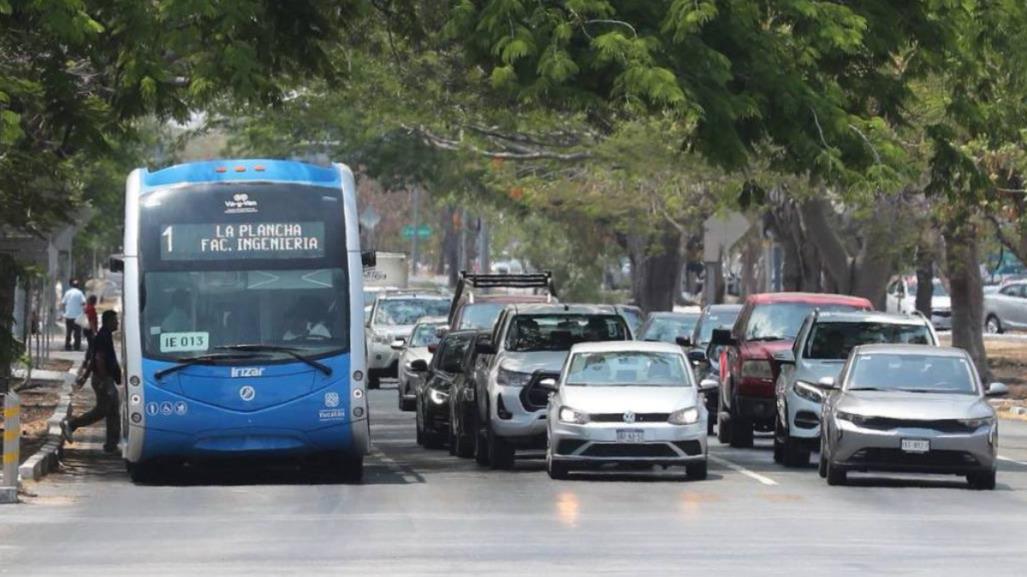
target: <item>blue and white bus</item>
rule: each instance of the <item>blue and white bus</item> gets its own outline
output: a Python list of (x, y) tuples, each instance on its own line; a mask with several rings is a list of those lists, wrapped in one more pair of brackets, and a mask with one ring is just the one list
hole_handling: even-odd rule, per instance
[(321, 166), (278, 160), (227, 160), (183, 164), (155, 171), (136, 169), (127, 180), (123, 304), (124, 363), (122, 451), (134, 480), (154, 479), (166, 464), (223, 457), (295, 457), (330, 466), (343, 478), (360, 479), (369, 442), (363, 315), (362, 272), (353, 173), (344, 165)]

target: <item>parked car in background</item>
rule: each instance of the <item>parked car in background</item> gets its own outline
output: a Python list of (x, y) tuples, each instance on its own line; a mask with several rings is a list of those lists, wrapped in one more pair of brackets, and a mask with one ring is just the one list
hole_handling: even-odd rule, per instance
[(1005, 282), (995, 293), (984, 295), (984, 306), (985, 332), (993, 334), (1003, 333), (1008, 330), (1014, 329), (1018, 330), (1027, 329), (1027, 280)]
[(445, 317), (424, 318), (415, 325), (408, 340), (398, 339), (391, 344), (392, 348), (399, 352), (397, 385), (399, 409), (403, 411), (413, 411), (415, 404), (415, 390), (423, 373), (413, 370), (413, 362), (417, 360), (423, 360), (430, 364), (436, 348), (447, 326)]
[(651, 312), (636, 335), (636, 339), (646, 341), (676, 344), (681, 338), (690, 340), (695, 327), (702, 313)]
[(558, 378), (538, 384), (553, 394), (548, 405), (546, 462), (549, 477), (563, 480), (573, 468), (606, 464), (684, 466), (689, 479), (705, 479), (707, 475), (706, 410), (700, 401), (698, 387), (682, 349), (670, 344), (626, 341), (574, 345)]
[(792, 346), (793, 341), (807, 315), (814, 310), (873, 310), (870, 301), (864, 298), (840, 295), (804, 293), (766, 293), (748, 296), (732, 331), (714, 330), (712, 344), (725, 346), (722, 357), (717, 430), (719, 440), (734, 447), (752, 447), (754, 430), (773, 431), (776, 409), (774, 384), (778, 376), (779, 366), (774, 360), (773, 355)]
[(444, 316), (448, 311), (450, 302), (448, 298), (436, 294), (400, 291), (381, 294), (375, 301), (367, 323), (366, 338), (368, 388), (379, 388), (381, 378), (394, 378), (398, 376), (398, 352), (391, 347), (397, 339), (408, 340), (414, 327), (422, 318)]
[(814, 311), (807, 317), (791, 348), (780, 351), (774, 355), (781, 367), (776, 383), (776, 404), (777, 412), (774, 430), (774, 461), (793, 467), (808, 465), (811, 452), (818, 449), (820, 440), (820, 417), (823, 403), (829, 391), (825, 384), (835, 382), (852, 349), (858, 346), (880, 343), (938, 345), (938, 339), (930, 322), (921, 314), (905, 315), (889, 314), (869, 311), (825, 312)]
[(497, 468), (509, 468), (514, 464), (516, 450), (545, 449), (545, 419), (548, 397), (545, 392), (528, 386), (533, 380), (537, 381), (540, 373), (558, 374), (572, 345), (583, 342), (630, 340), (631, 334), (626, 322), (613, 306), (572, 304), (529, 304), (525, 305), (508, 305), (500, 315), (490, 339), (477, 345), (482, 360), (476, 364), (473, 378), (475, 382), (479, 429), (476, 445), (479, 449), (478, 462)]
[(616, 308), (620, 314), (624, 317), (635, 338), (638, 338), (639, 331), (645, 319), (642, 309), (633, 305), (616, 305)]
[(984, 397), (1004, 394), (1007, 388), (999, 383), (983, 386), (969, 353), (957, 348), (889, 344), (862, 346), (854, 349), (842, 371), (837, 390), (828, 396), (823, 409), (823, 428), (819, 473), (831, 485), (845, 485), (849, 471), (890, 471), (965, 475), (972, 488), (990, 490), (996, 486), (997, 430), (996, 413)]
[(463, 363), (466, 350), (475, 335), (475, 331), (454, 331), (446, 334), (439, 344), (437, 351), (430, 364), (426, 364), (423, 360), (415, 361), (414, 369), (423, 374), (416, 391), (415, 401), (416, 421), (416, 439), (418, 444), (428, 448), (441, 448), (449, 438), (449, 418), (450, 414), (449, 395), (454, 381), (465, 377)]
[[(720, 359), (723, 346), (710, 346), (712, 335), (715, 329), (731, 329), (742, 309), (741, 304), (718, 304), (705, 307), (702, 312), (691, 336), (691, 348), (688, 353), (688, 357), (693, 367), (697, 380), (701, 382), (706, 379), (720, 380)], [(708, 433), (713, 434), (718, 412), (718, 388), (703, 390), (706, 407), (709, 413), (708, 424)]]
[[(913, 276), (901, 276), (892, 280), (886, 290), (886, 313), (909, 314), (916, 311), (916, 298), (918, 287), (917, 278)], [(935, 328), (941, 330), (951, 330), (951, 299), (946, 289), (940, 279), (935, 278), (932, 283), (933, 288), (931, 306), (932, 310), (931, 321)]]

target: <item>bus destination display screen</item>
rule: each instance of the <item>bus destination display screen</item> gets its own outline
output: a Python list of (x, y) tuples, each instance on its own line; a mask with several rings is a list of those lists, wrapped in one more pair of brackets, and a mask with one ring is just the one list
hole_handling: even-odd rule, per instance
[(325, 254), (325, 227), (323, 222), (276, 222), (219, 224), (215, 223), (193, 224), (170, 224), (163, 227), (160, 240), (160, 250), (161, 260), (170, 261), (200, 260), (267, 259), (322, 258)]

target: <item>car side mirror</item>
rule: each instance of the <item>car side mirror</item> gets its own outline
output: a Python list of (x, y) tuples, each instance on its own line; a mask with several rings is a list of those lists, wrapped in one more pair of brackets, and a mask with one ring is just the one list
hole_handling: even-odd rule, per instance
[(1007, 386), (1000, 382), (992, 382), (988, 387), (986, 392), (986, 396), (992, 397), (997, 396), (1002, 396), (1007, 395), (1009, 391)]
[(376, 267), (377, 261), (376, 252), (372, 251), (365, 251), (361, 253), (361, 262), (363, 268), (372, 268)]
[(729, 329), (713, 329), (711, 340), (711, 345), (716, 346), (732, 346), (738, 343), (737, 342)]
[(710, 378), (705, 378), (700, 381), (699, 386), (700, 391), (705, 392), (711, 391), (717, 389), (719, 385), (718, 381), (714, 379)]
[(428, 353), (435, 354), (438, 349), (438, 343), (432, 343), (427, 346)]
[(558, 384), (556, 379), (551, 377), (547, 377), (540, 380), (537, 385), (539, 388), (548, 392), (551, 394), (555, 394), (558, 390)]
[(706, 351), (702, 349), (693, 349), (688, 351), (687, 355), (690, 362), (695, 366), (696, 366), (706, 361), (707, 358)]
[(124, 272), (124, 259), (117, 257), (111, 257), (109, 260), (109, 268), (110, 272)]
[(789, 349), (785, 349), (777, 352), (773, 354), (773, 357), (776, 362), (783, 364), (794, 364), (796, 360), (794, 354), (793, 350)]
[(406, 343), (404, 339), (396, 339), (390, 345), (393, 350), (400, 351), (405, 347)]
[(475, 346), (475, 350), (476, 354), (483, 355), (494, 355), (496, 352), (495, 348), (491, 342), (487, 341), (478, 341)]
[(416, 359), (410, 363), (410, 370), (418, 373), (427, 372), (428, 368), (428, 363), (423, 359)]
[(827, 389), (833, 389), (837, 387), (836, 381), (834, 377), (826, 376), (819, 379), (818, 384), (821, 387)]
[(691, 338), (683, 336), (679, 336), (674, 340), (678, 346), (685, 347), (691, 347)]

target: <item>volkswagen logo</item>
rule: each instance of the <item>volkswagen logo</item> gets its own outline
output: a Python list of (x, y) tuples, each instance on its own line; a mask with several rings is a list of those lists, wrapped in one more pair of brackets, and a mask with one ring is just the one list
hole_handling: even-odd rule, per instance
[(636, 419), (635, 413), (631, 411), (627, 411), (622, 416), (624, 422), (630, 424), (635, 423)]
[(239, 391), (239, 395), (242, 400), (247, 402), (253, 400), (255, 396), (255, 389), (251, 386), (247, 385), (240, 388)]

